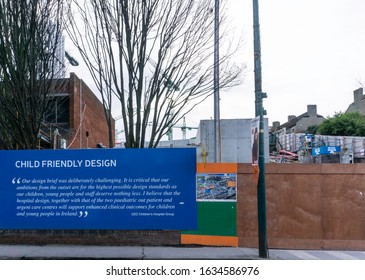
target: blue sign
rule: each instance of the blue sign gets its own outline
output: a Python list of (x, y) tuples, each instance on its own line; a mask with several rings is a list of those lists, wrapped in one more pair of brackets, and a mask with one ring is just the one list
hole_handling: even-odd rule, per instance
[(312, 151), (312, 155), (315, 156), (320, 155), (337, 154), (341, 152), (341, 146), (320, 146), (322, 147), (313, 148)]
[(180, 230), (197, 229), (196, 182), (196, 151), (192, 147), (183, 149), (95, 149), (73, 150), (38, 150), (0, 151), (0, 229), (155, 229)]

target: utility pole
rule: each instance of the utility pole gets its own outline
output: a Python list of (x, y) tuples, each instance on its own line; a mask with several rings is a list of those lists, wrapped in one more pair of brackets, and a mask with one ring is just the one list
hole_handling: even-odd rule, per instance
[(263, 115), (267, 113), (263, 108), (263, 104), (262, 100), (268, 96), (262, 92), (261, 60), (260, 30), (259, 21), (259, 11), (258, 0), (253, 0), (253, 18), (254, 40), (254, 63), (255, 85), (255, 115), (260, 117), (259, 136), (259, 157), (258, 161), (259, 171), (257, 191), (258, 222), (258, 233), (259, 255), (262, 258), (268, 258), (268, 250), (266, 228), (266, 196), (265, 173), (265, 162), (264, 139), (264, 120)]
[(221, 145), (220, 124), (220, 107), (219, 102), (220, 104), (219, 87), (219, 0), (215, 0), (214, 28), (214, 162), (221, 162)]

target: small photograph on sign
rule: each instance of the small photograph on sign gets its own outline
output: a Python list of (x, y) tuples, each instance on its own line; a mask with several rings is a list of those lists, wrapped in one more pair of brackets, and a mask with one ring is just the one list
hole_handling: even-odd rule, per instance
[(236, 201), (237, 197), (237, 178), (236, 174), (221, 174), (212, 173), (208, 174), (197, 174), (197, 201)]

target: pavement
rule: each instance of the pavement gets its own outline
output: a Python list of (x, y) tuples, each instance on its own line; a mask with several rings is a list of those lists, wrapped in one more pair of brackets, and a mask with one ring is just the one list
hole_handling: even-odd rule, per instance
[[(212, 247), (202, 246), (184, 247), (186, 246), (166, 247), (124, 246), (90, 246), (68, 245), (45, 245), (41, 246), (29, 245), (0, 245), (0, 260), (263, 260), (259, 255), (258, 250), (254, 248), (228, 247)], [(365, 260), (365, 251), (341, 251), (307, 250), (291, 250), (269, 249), (269, 260)]]

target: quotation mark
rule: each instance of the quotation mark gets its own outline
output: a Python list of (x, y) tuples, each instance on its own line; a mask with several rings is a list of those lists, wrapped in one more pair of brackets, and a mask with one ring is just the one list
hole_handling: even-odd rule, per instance
[(13, 178), (12, 183), (13, 184), (17, 184), (15, 183), (20, 184), (21, 182), (21, 178), (15, 178), (17, 177)]
[(85, 219), (88, 215), (88, 211), (82, 212), (84, 211), (80, 211), (79, 214), (79, 218), (84, 217)]

